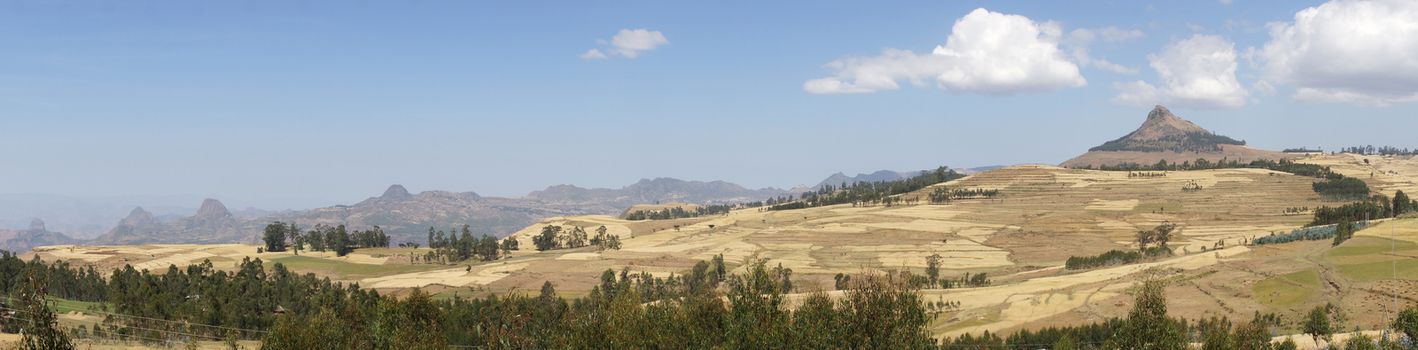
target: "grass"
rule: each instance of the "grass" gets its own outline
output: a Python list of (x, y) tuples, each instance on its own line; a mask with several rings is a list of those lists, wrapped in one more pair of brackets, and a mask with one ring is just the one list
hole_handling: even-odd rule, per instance
[(303, 272), (321, 272), (332, 275), (341, 279), (350, 279), (382, 276), (403, 273), (425, 271), (450, 267), (446, 265), (420, 264), (415, 265), (405, 264), (389, 264), (381, 265), (350, 263), (320, 258), (304, 256), (285, 256), (266, 260), (266, 264), (282, 263), (288, 270)]
[(1369, 282), (1390, 279), (1418, 280), (1418, 259), (1412, 256), (1418, 256), (1418, 245), (1412, 242), (1371, 236), (1361, 236), (1349, 240), (1340, 246), (1330, 249), (1326, 254), (1326, 260), (1335, 265), (1342, 275), (1357, 282)]
[(54, 307), (61, 312), (65, 312), (75, 310), (81, 310), (79, 311), (94, 309), (100, 309), (104, 303), (100, 302), (89, 302), (50, 297), (49, 300), (54, 303)]
[(1402, 280), (1418, 280), (1418, 263), (1418, 259), (1408, 258), (1400, 260), (1395, 263), (1394, 258), (1387, 261), (1380, 261), (1364, 263), (1343, 265), (1338, 266), (1339, 271), (1347, 277), (1359, 282), (1368, 282), (1398, 278)]
[[(49, 296), (45, 296), (47, 300), (52, 303), (51, 306), (57, 313), (65, 313), (71, 311), (84, 311), (92, 309), (99, 309), (105, 303), (101, 302), (90, 302), (73, 300)], [(6, 296), (0, 299), (8, 303), (15, 304), (19, 302), (12, 297)]]
[(1254, 298), (1261, 303), (1278, 308), (1291, 308), (1302, 305), (1310, 300), (1315, 294), (1316, 290), (1320, 288), (1318, 271), (1313, 268), (1284, 275), (1270, 277), (1257, 283), (1253, 287)]

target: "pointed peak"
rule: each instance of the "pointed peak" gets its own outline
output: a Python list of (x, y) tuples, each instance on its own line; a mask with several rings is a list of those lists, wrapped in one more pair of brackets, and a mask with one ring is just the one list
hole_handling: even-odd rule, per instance
[(232, 215), (228, 209), (217, 199), (208, 198), (203, 201), (201, 206), (196, 213), (195, 218), (200, 219), (217, 219), (230, 218)]
[(130, 214), (121, 221), (119, 225), (135, 226), (133, 227), (155, 224), (157, 223), (156, 218), (149, 212), (140, 207), (135, 207), (130, 213)]
[(46, 226), (44, 221), (38, 218), (34, 218), (31, 222), (29, 226), (29, 231), (46, 231)]
[(1148, 120), (1168, 118), (1168, 117), (1175, 118), (1177, 117), (1168, 109), (1164, 106), (1160, 105), (1155, 105), (1154, 109), (1149, 113), (1147, 118)]
[(390, 199), (401, 199), (408, 198), (412, 196), (405, 187), (399, 184), (393, 184), (387, 188), (381, 196), (381, 198)]
[(1088, 151), (1130, 151), (1153, 152), (1165, 151), (1178, 152), (1217, 152), (1221, 150), (1220, 145), (1245, 145), (1244, 141), (1240, 141), (1216, 134), (1176, 115), (1162, 105), (1156, 105), (1148, 114), (1146, 120), (1134, 131), (1120, 138), (1090, 149)]

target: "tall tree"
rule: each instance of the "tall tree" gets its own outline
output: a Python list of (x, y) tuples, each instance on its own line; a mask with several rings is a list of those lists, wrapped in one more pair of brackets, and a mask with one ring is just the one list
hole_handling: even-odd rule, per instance
[(1105, 348), (1172, 350), (1184, 349), (1187, 344), (1183, 327), (1180, 323), (1168, 317), (1167, 313), (1165, 293), (1165, 282), (1161, 280), (1147, 280), (1141, 284), (1134, 306), (1125, 322), (1124, 326)]
[(1333, 334), (1335, 330), (1330, 321), (1329, 309), (1330, 305), (1324, 306), (1317, 306), (1308, 313), (1305, 320), (1302, 325), (1302, 331), (1306, 334), (1310, 335), (1317, 345), (1321, 339), (1328, 341)]
[(558, 248), (557, 237), (562, 230), (562, 226), (552, 225), (548, 225), (543, 227), (539, 235), (533, 237), (533, 242), (536, 250), (540, 251), (544, 251)]
[(1392, 207), (1394, 216), (1401, 215), (1414, 210), (1413, 206), (1414, 204), (1413, 200), (1405, 193), (1402, 190), (1397, 191), (1392, 199)]
[(936, 284), (938, 280), (942, 258), (938, 253), (930, 255), (926, 259), (926, 273), (932, 285)]
[(299, 250), (303, 249), (302, 244), (301, 244), (303, 240), (301, 236), (299, 226), (294, 222), (290, 222), (286, 230), (287, 239), (292, 248), (292, 250), (295, 255), (299, 255)]
[(263, 239), (265, 246), (265, 251), (270, 252), (279, 252), (285, 250), (285, 246), (288, 226), (278, 220), (266, 226), (264, 230)]

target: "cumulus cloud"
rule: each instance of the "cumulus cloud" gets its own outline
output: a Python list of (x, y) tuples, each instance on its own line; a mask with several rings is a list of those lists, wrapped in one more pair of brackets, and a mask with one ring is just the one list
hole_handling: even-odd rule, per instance
[(1205, 108), (1233, 108), (1243, 106), (1248, 93), (1236, 78), (1237, 65), (1236, 60), (1237, 55), (1232, 42), (1218, 36), (1196, 35), (1189, 38), (1170, 43), (1159, 53), (1148, 55), (1150, 66), (1161, 80), (1158, 85), (1142, 81), (1119, 83), (1114, 86), (1119, 92), (1114, 100), (1121, 103), (1146, 106), (1157, 104), (1166, 104)]
[(1293, 22), (1270, 23), (1270, 40), (1255, 53), (1263, 68), (1263, 80), (1275, 85), (1289, 85), (1295, 88), (1293, 98), (1306, 101), (1341, 102), (1368, 105), (1385, 105), (1394, 103), (1418, 101), (1418, 3), (1410, 0), (1387, 0), (1365, 1), (1336, 0), (1296, 12)]
[(994, 94), (1007, 94), (1083, 86), (1086, 82), (1077, 65), (1070, 61), (1059, 47), (1062, 30), (1057, 24), (1049, 22), (1037, 23), (1026, 17), (976, 9), (955, 22), (945, 44), (937, 47), (929, 54), (919, 54), (908, 50), (887, 49), (877, 56), (843, 58), (825, 65), (835, 73), (831, 76), (807, 81), (802, 86), (806, 92), (818, 94), (862, 93), (899, 89), (901, 80), (919, 86), (933, 85), (949, 91)]
[(607, 55), (598, 49), (591, 49), (578, 56), (581, 58), (587, 60), (601, 60), (609, 58)]
[(651, 51), (669, 43), (663, 33), (646, 29), (621, 29), (609, 42), (599, 41), (604, 45), (610, 45), (606, 50), (610, 52), (609, 56), (605, 51), (594, 48), (583, 53), (578, 57), (588, 60), (599, 60), (608, 59), (612, 55), (628, 59), (635, 59), (645, 52)]

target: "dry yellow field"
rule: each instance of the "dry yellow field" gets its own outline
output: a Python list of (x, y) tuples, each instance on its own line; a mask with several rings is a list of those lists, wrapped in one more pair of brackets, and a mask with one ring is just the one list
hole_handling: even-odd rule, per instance
[[(943, 258), (942, 276), (987, 273), (995, 283), (989, 287), (923, 291), (927, 301), (959, 301), (962, 308), (940, 314), (930, 327), (938, 335), (1007, 330), (1093, 321), (1126, 313), (1133, 283), (1147, 273), (1175, 280), (1168, 290), (1172, 312), (1190, 318), (1218, 315), (1248, 315), (1255, 311), (1296, 315), (1318, 302), (1338, 301), (1355, 310), (1370, 310), (1385, 295), (1418, 295), (1418, 277), (1375, 278), (1381, 260), (1373, 247), (1387, 239), (1418, 243), (1418, 220), (1395, 220), (1360, 232), (1353, 242), (1331, 250), (1327, 241), (1247, 247), (1249, 239), (1299, 227), (1311, 220), (1308, 214), (1286, 214), (1286, 208), (1339, 204), (1322, 200), (1309, 188), (1314, 179), (1260, 169), (1229, 169), (1169, 172), (1162, 177), (1129, 177), (1127, 173), (1026, 165), (985, 172), (936, 186), (1001, 190), (997, 198), (957, 200), (945, 205), (852, 206), (840, 205), (787, 211), (737, 210), (725, 215), (675, 220), (629, 221), (607, 216), (555, 217), (512, 234), (522, 249), (499, 261), (447, 265), (410, 263), (409, 257), (425, 250), (401, 249), (357, 250), (351, 257), (339, 258), (321, 254), (255, 253), (255, 245), (154, 245), (123, 247), (43, 247), (34, 252), (45, 259), (63, 259), (112, 268), (126, 263), (155, 270), (210, 259), (219, 267), (230, 267), (246, 256), (281, 262), (296, 271), (311, 272), (391, 292), (414, 287), (468, 294), (536, 291), (547, 280), (567, 295), (581, 295), (597, 284), (601, 271), (626, 269), (662, 277), (687, 271), (696, 262), (722, 254), (733, 268), (755, 258), (792, 269), (798, 292), (790, 301), (817, 290), (831, 291), (835, 274), (905, 269), (922, 274), (927, 256), (939, 253)], [(1172, 244), (1178, 255), (1143, 263), (1076, 272), (1061, 267), (1069, 256), (1095, 255), (1113, 249), (1132, 250), (1134, 233), (1166, 222), (1179, 226)], [(600, 225), (623, 240), (622, 250), (600, 251), (593, 247), (534, 252), (532, 237), (546, 225), (579, 226), (593, 234)], [(1410, 159), (1385, 159), (1368, 165), (1388, 174), (1365, 180), (1386, 193), (1413, 185), (1418, 163)], [(1305, 161), (1328, 164), (1353, 177), (1366, 168), (1361, 159), (1345, 156), (1317, 156)], [(1312, 289), (1314, 294), (1288, 294), (1275, 286)], [(900, 196), (924, 200), (933, 187)], [(1292, 276), (1309, 276), (1313, 269), (1314, 285)], [(1188, 183), (1203, 187), (1198, 191), (1182, 191)], [(1418, 266), (1412, 256), (1393, 258)], [(1358, 252), (1351, 256), (1335, 256), (1336, 250)], [(1356, 322), (1367, 322), (1366, 314), (1355, 312)]]

